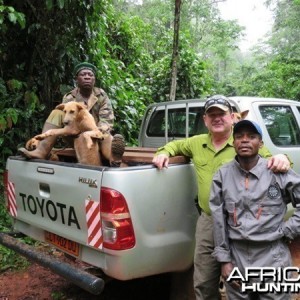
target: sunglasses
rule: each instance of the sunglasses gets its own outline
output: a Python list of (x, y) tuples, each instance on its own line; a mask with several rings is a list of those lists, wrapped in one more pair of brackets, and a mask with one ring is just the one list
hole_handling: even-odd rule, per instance
[(205, 111), (211, 106), (214, 104), (219, 104), (227, 106), (230, 110), (231, 112), (232, 110), (232, 108), (230, 104), (226, 99), (219, 98), (217, 99), (211, 99), (207, 101), (206, 102), (204, 107)]

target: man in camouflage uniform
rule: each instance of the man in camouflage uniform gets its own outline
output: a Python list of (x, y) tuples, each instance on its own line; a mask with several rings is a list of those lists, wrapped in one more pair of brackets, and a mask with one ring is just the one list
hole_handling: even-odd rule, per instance
[[(96, 67), (90, 63), (84, 62), (75, 66), (74, 71), (77, 87), (65, 95), (64, 95), (62, 103), (73, 101), (84, 103), (88, 110), (93, 116), (100, 131), (105, 132), (111, 132), (113, 128), (114, 115), (111, 103), (105, 91), (100, 88), (94, 87), (95, 83)], [(125, 146), (124, 138), (118, 134), (114, 136), (110, 135), (102, 141), (100, 143), (100, 150), (103, 157), (110, 162), (110, 166), (120, 166), (121, 161)], [(39, 142), (33, 139), (29, 140), (26, 144), (26, 148), (20, 148), (19, 152), (27, 158), (35, 158), (46, 159), (50, 152), (56, 141), (56, 137), (47, 137), (47, 138)], [(54, 109), (50, 114), (45, 123), (43, 129), (44, 132), (50, 129), (59, 128), (63, 127), (63, 121), (64, 113), (60, 110)]]

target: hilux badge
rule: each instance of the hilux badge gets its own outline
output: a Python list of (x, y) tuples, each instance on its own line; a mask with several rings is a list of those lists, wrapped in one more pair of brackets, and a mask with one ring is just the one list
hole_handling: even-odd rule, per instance
[(79, 177), (79, 183), (89, 184), (88, 185), (90, 186), (88, 187), (97, 188), (97, 180), (89, 178), (87, 178)]

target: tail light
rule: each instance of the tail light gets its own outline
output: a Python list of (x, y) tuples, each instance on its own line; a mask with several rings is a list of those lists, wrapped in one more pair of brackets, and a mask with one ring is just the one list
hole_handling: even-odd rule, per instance
[(110, 249), (117, 250), (123, 250), (132, 248), (135, 244), (135, 237), (132, 223), (130, 215), (126, 201), (123, 195), (119, 192), (115, 190), (103, 187), (101, 189), (101, 201), (100, 206), (102, 225), (103, 247)]

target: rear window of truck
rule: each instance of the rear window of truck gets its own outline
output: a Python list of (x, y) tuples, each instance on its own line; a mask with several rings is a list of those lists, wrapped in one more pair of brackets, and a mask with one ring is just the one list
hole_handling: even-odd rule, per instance
[[(186, 137), (186, 107), (182, 107), (184, 108), (168, 109), (168, 117), (167, 115), (168, 123), (168, 137)], [(203, 121), (204, 109), (203, 107), (190, 107), (188, 113), (188, 136), (193, 136), (198, 134), (207, 133), (208, 131)], [(165, 110), (157, 110), (152, 114), (147, 131), (147, 135), (151, 137), (164, 137), (166, 128), (166, 121)]]

